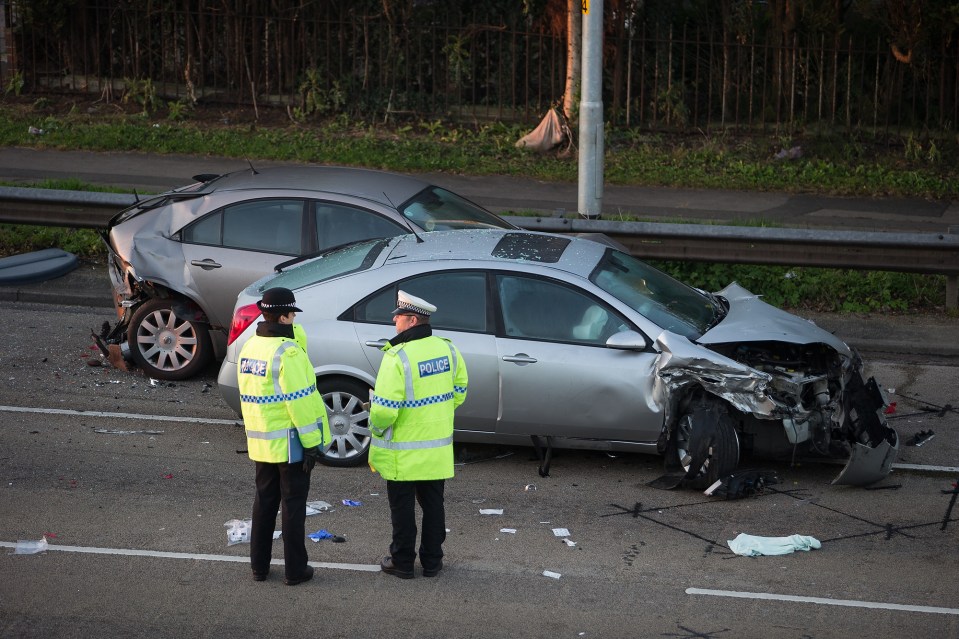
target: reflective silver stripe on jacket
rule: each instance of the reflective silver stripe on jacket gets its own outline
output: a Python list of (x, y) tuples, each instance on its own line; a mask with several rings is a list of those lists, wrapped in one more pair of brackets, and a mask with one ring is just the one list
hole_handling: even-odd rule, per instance
[[(251, 438), (265, 440), (272, 440), (284, 438), (289, 429), (274, 430), (270, 431), (259, 431), (246, 429), (247, 436)], [(314, 423), (300, 427), (295, 427), (300, 435), (307, 434), (317, 430), (321, 427), (319, 421)]]
[(411, 367), (408, 356), (409, 355), (402, 349), (398, 351), (398, 356), (402, 364), (404, 371), (406, 398), (409, 401), (414, 399), (413, 382), (412, 378)]
[(283, 395), (283, 392), (280, 386), (279, 379), (279, 373), (282, 354), (291, 347), (297, 346), (296, 342), (284, 341), (276, 350), (273, 357), (273, 365), (272, 372), (275, 395)]
[(247, 437), (255, 439), (268, 440), (285, 439), (288, 433), (288, 429), (281, 429), (283, 430), (268, 431), (268, 432), (249, 430), (246, 431)]
[(450, 351), (451, 357), (451, 369), (452, 377), (455, 381), (458, 359), (455, 350), (450, 342), (447, 342)]
[(451, 445), (453, 441), (453, 436), (440, 439), (421, 441), (399, 442), (395, 442), (387, 440), (381, 440), (375, 438), (371, 440), (371, 445), (380, 448), (395, 450), (406, 450), (421, 449), (440, 448), (446, 446)]

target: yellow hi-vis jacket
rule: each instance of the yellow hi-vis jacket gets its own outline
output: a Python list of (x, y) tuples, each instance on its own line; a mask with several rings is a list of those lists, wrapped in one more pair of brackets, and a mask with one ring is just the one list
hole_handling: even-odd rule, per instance
[(466, 399), (468, 377), (465, 363), (457, 348), (449, 341), (434, 335), (388, 347), (379, 369), (371, 402), (368, 422), (372, 436), (369, 457), (370, 467), (385, 479), (393, 481), (409, 481), (453, 478), (454, 460), (452, 443), (454, 410)]
[(317, 391), (315, 373), (305, 350), (305, 335), (294, 326), (295, 339), (254, 335), (244, 346), (239, 356), (238, 383), (250, 457), (253, 461), (279, 463), (289, 460), (288, 430), (296, 427), (303, 448), (319, 446), (325, 451), (332, 441), (325, 404)]

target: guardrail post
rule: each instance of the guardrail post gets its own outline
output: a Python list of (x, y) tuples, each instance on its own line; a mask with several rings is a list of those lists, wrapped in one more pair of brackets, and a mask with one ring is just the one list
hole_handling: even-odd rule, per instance
[[(959, 276), (954, 274), (946, 275), (946, 298), (945, 305), (947, 309), (955, 309), (959, 308)], [(959, 234), (959, 226), (949, 226), (948, 230), (950, 234)]]

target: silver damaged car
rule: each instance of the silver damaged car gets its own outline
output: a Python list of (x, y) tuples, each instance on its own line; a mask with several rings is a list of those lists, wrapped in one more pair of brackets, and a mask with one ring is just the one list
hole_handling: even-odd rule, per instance
[(369, 449), (366, 403), (387, 341), (396, 332), (390, 319), (399, 288), (438, 306), (431, 320), (435, 334), (454, 340), (470, 365), (469, 397), (456, 415), (456, 440), (534, 445), (661, 453), (668, 467), (683, 471), (688, 485), (706, 487), (734, 472), (744, 454), (787, 459), (808, 455), (849, 460), (835, 483), (868, 484), (887, 476), (898, 451), (899, 437), (884, 419), (885, 398), (875, 379), (863, 379), (863, 361), (844, 342), (810, 322), (771, 306), (735, 283), (713, 294), (687, 286), (626, 253), (594, 239), (522, 231), (482, 230), (409, 235), (354, 244), (284, 268), (244, 289), (237, 300), (227, 351), (218, 379), (223, 399), (240, 414), (235, 364), (242, 344), (254, 333), (259, 316), (254, 303), (271, 286), (294, 289), (319, 387), (327, 404), (334, 440), (325, 457), (331, 465), (360, 464)]
[(103, 348), (114, 343), (149, 376), (164, 379), (185, 379), (203, 370), (214, 357), (222, 357), (236, 295), (252, 282), (273, 271), (276, 264), (355, 241), (426, 231), (472, 228), (515, 228), (508, 222), (457, 195), (413, 177), (356, 168), (300, 166), (251, 169), (223, 175), (200, 175), (194, 184), (142, 200), (114, 217), (103, 234), (111, 256), (108, 262), (118, 320), (112, 329), (108, 324), (98, 337)]

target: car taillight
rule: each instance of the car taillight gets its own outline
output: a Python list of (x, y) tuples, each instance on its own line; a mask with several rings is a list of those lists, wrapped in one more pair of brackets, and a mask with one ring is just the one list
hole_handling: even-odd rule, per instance
[(250, 304), (240, 308), (235, 311), (232, 321), (228, 339), (228, 345), (232, 344), (260, 315), (260, 311), (255, 304)]

